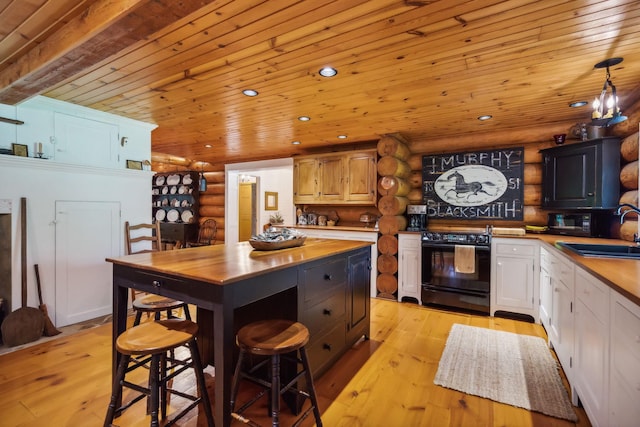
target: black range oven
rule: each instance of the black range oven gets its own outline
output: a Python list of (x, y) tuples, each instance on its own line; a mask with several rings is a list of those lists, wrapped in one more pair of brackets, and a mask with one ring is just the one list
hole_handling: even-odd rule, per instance
[[(439, 307), (485, 314), (490, 314), (490, 249), (491, 237), (490, 233), (440, 233), (425, 231), (422, 235), (422, 286), (421, 295), (423, 305), (431, 305)], [(464, 256), (464, 265), (458, 264), (463, 261), (460, 256)]]

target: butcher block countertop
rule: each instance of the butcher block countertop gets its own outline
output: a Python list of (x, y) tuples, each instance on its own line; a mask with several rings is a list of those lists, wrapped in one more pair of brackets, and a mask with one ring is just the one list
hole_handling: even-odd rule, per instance
[(262, 251), (253, 249), (247, 241), (232, 245), (217, 245), (135, 254), (117, 258), (108, 258), (107, 261), (120, 265), (132, 267), (142, 267), (152, 271), (170, 274), (177, 277), (192, 279), (217, 285), (223, 285), (257, 276), (264, 273), (294, 266), (299, 264), (364, 247), (371, 246), (371, 242), (352, 241), (315, 238), (307, 238), (303, 246), (272, 251)]
[(635, 303), (640, 305), (640, 260), (607, 258), (587, 257), (581, 256), (556, 244), (558, 242), (592, 243), (599, 244), (633, 245), (633, 243), (625, 240), (596, 238), (589, 238), (547, 234), (528, 234), (524, 236), (500, 236), (498, 237), (530, 238), (534, 238), (552, 246), (559, 250), (565, 255), (574, 261), (575, 264), (588, 271), (608, 285)]

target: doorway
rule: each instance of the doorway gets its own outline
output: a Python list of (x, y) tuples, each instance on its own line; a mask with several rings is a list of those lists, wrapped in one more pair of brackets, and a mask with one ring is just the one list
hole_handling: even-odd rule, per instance
[(256, 183), (254, 182), (239, 182), (238, 201), (238, 241), (246, 241), (256, 234), (256, 215), (255, 211), (256, 201)]

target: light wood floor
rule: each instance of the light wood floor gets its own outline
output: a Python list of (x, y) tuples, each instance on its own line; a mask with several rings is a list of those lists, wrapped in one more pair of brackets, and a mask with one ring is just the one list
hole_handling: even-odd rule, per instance
[[(433, 381), (449, 330), (454, 323), (459, 323), (545, 337), (542, 326), (517, 321), (452, 313), (408, 304), (375, 299), (372, 303), (371, 340), (361, 341), (336, 363), (334, 367), (316, 382), (325, 427), (354, 426), (380, 427), (451, 426), (572, 426), (572, 423), (436, 386)], [(102, 424), (110, 393), (111, 325), (106, 325), (0, 356), (0, 426), (97, 426)], [(138, 403), (115, 421), (121, 426), (149, 426), (143, 403)], [(249, 410), (248, 414), (262, 425), (270, 425), (265, 406), (261, 401)], [(204, 419), (194, 411), (177, 424), (183, 426), (205, 426)], [(193, 379), (189, 375), (183, 380), (176, 380), (174, 387), (181, 389), (193, 389)], [(213, 395), (214, 370), (207, 367), (207, 387)], [(583, 410), (577, 407), (580, 427), (590, 426)], [(178, 398), (171, 400), (171, 410), (175, 410), (185, 403)], [(284, 411), (282, 425), (290, 425), (289, 411)], [(303, 425), (314, 425), (310, 416)], [(145, 381), (144, 373), (140, 371), (140, 382)]]

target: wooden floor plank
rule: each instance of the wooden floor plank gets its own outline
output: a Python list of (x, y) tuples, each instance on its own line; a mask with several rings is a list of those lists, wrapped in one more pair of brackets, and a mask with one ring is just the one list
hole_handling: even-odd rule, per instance
[[(405, 426), (503, 426), (507, 425), (564, 427), (573, 426), (586, 427), (590, 425), (583, 410), (577, 407), (579, 422), (575, 424), (434, 385), (433, 381), (451, 326), (456, 323), (545, 337), (545, 330), (539, 325), (504, 319), (470, 315), (431, 309), (413, 304), (374, 299), (372, 303), (371, 338), (357, 342), (316, 384), (324, 425), (333, 427), (348, 426), (384, 427)], [(109, 401), (111, 368), (111, 325), (108, 324), (0, 356), (0, 425), (23, 426), (76, 426), (101, 424)], [(136, 404), (116, 420), (116, 425), (136, 427), (150, 425), (143, 404)], [(260, 424), (269, 425), (265, 398), (247, 412)], [(202, 411), (193, 411), (178, 425), (190, 427), (206, 426)], [(194, 390), (194, 378), (190, 375), (174, 380), (176, 388)], [(215, 370), (209, 366), (205, 372), (207, 387), (214, 400)], [(185, 400), (173, 397), (168, 411), (173, 414), (185, 404)], [(250, 397), (255, 389), (244, 385), (241, 399)], [(282, 416), (283, 425), (289, 425), (293, 417), (285, 410)], [(139, 369), (134, 380), (144, 383), (146, 373)], [(313, 419), (309, 417), (302, 426), (313, 426)]]

